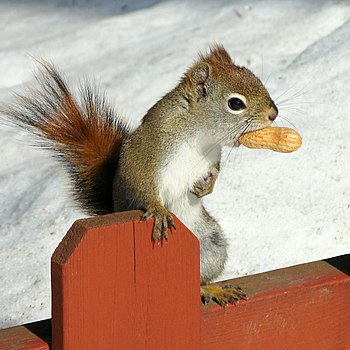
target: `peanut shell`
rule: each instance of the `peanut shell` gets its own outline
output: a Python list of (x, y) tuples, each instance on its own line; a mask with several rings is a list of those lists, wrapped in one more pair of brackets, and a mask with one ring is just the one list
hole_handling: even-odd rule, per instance
[(289, 128), (283, 127), (266, 127), (266, 128), (246, 133), (241, 135), (239, 139), (239, 142), (246, 147), (250, 148), (261, 149), (270, 149), (277, 152), (287, 153), (295, 151), (300, 147), (302, 143), (302, 139), (300, 135), (294, 130)]

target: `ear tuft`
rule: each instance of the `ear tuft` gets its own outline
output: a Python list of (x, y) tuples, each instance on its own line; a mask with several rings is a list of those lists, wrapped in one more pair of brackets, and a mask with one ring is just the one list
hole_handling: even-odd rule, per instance
[[(215, 45), (210, 48), (210, 52), (206, 55), (202, 54), (199, 54), (199, 60), (189, 69), (185, 75), (184, 80), (189, 88), (189, 91), (194, 94), (195, 98), (199, 101), (206, 97), (210, 92), (216, 77), (218, 76), (219, 72), (226, 68), (233, 69), (231, 68), (235, 66), (230, 56), (227, 52), (222, 45)], [(229, 65), (231, 67), (226, 67)]]
[(209, 54), (205, 55), (200, 55), (200, 56), (201, 61), (206, 61), (212, 65), (215, 66), (229, 65), (233, 65), (233, 62), (230, 56), (223, 46), (218, 44), (216, 44), (212, 46), (211, 45)]

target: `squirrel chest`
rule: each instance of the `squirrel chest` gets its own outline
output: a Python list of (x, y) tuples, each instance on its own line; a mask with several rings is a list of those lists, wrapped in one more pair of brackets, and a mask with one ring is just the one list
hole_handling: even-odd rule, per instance
[(214, 145), (209, 145), (205, 144), (206, 138), (203, 136), (182, 143), (176, 147), (171, 154), (167, 155), (166, 163), (167, 165), (159, 169), (159, 175), (157, 181), (159, 194), (165, 206), (179, 217), (187, 227), (191, 228), (198, 221), (199, 215), (202, 205), (200, 199), (190, 192), (196, 182), (201, 180), (206, 177), (212, 166), (220, 160), (221, 152), (221, 147)]
[(217, 146), (209, 146), (201, 145), (201, 141), (196, 139), (182, 143), (170, 154), (166, 155), (166, 166), (160, 168), (158, 182), (160, 196), (161, 196), (165, 204), (169, 204), (173, 201), (179, 199), (192, 189), (194, 183), (203, 178), (207, 175), (211, 167), (220, 160), (221, 152), (221, 147)]

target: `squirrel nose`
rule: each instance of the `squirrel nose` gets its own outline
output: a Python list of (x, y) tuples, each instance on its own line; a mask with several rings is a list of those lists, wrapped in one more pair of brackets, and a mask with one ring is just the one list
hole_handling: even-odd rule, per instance
[(269, 105), (270, 107), (269, 113), (268, 116), (269, 120), (274, 121), (276, 118), (278, 114), (278, 109), (274, 102), (274, 101), (271, 100)]

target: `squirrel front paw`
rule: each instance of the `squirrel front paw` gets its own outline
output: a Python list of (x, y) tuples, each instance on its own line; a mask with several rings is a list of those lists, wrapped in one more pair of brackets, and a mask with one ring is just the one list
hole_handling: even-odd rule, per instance
[(163, 207), (159, 207), (157, 208), (153, 207), (148, 209), (144, 215), (142, 216), (142, 220), (146, 221), (150, 219), (150, 218), (154, 218), (154, 224), (152, 236), (152, 241), (161, 241), (163, 237), (168, 241), (168, 235), (167, 231), (172, 228), (176, 229), (173, 218), (169, 211)]
[(217, 163), (211, 166), (206, 176), (195, 183), (192, 189), (191, 188), (191, 192), (199, 198), (203, 197), (213, 192), (214, 186), (218, 177), (220, 169), (220, 162), (217, 162)]
[(191, 191), (194, 194), (199, 198), (201, 198), (213, 192), (213, 190), (217, 177), (211, 173), (207, 173), (209, 174), (204, 178), (196, 182), (193, 187)]
[(222, 287), (215, 285), (201, 285), (201, 299), (204, 304), (208, 303), (212, 300), (219, 304), (220, 306), (225, 307), (228, 303), (232, 304), (236, 304), (240, 300), (242, 299), (247, 300), (246, 294), (243, 293), (240, 287), (230, 285), (226, 285)]

